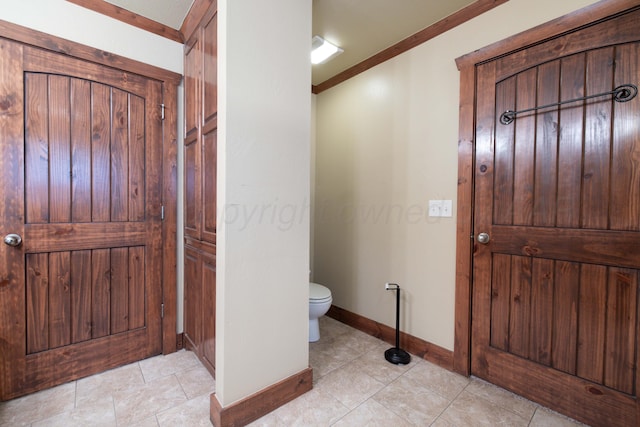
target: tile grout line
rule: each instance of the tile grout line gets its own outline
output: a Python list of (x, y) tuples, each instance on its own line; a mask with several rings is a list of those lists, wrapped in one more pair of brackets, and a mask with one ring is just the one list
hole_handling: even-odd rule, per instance
[[(347, 412), (342, 416), (332, 423), (329, 425), (332, 426), (338, 423), (338, 422), (346, 417), (352, 412), (357, 409), (360, 405), (359, 405), (352, 409), (350, 409), (346, 406), (345, 406), (343, 402), (342, 402), (334, 396), (332, 394), (332, 397), (344, 407), (347, 409)], [(364, 403), (363, 401), (361, 404)]]
[[(430, 426), (435, 424), (442, 416), (452, 405), (469, 386), (472, 382), (470, 380), (456, 395), (456, 396), (451, 399), (449, 399), (449, 403), (438, 415), (433, 421), (430, 425)], [(447, 397), (443, 396), (436, 392), (436, 394), (437, 394), (448, 399)]]
[[(376, 401), (376, 403), (380, 404), (382, 406), (386, 409), (398, 416), (402, 419), (406, 421), (411, 425), (415, 425), (412, 421), (406, 418), (401, 414), (399, 414), (395, 411), (392, 409), (381, 403)], [(390, 386), (394, 383), (399, 380), (399, 378), (412, 369), (411, 367), (410, 369), (399, 375), (388, 384), (375, 394), (370, 398), (372, 398), (383, 390)]]
[(539, 408), (540, 407), (536, 407), (535, 410), (534, 410), (530, 420), (529, 421), (527, 425), (527, 427), (531, 427), (531, 424)]

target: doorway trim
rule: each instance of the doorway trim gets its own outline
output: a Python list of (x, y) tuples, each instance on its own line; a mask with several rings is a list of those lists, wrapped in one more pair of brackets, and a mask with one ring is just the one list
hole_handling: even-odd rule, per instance
[(161, 81), (164, 113), (159, 105), (157, 115), (164, 114), (163, 126), (162, 199), (164, 210), (164, 218), (162, 225), (163, 270), (162, 297), (164, 315), (162, 319), (162, 354), (176, 352), (177, 342), (177, 278), (176, 273), (177, 223), (177, 87), (183, 78), (180, 74), (54, 36), (12, 23), (0, 20), (0, 37), (75, 58)]
[(474, 149), (476, 66), (493, 59), (535, 45), (613, 17), (617, 15), (639, 7), (637, 0), (603, 0), (596, 3), (490, 45), (456, 59), (456, 64), (460, 73), (460, 104), (458, 150), (458, 183), (457, 206), (455, 315), (453, 366), (454, 371), (466, 376), (471, 374), (471, 319), (473, 275), (472, 277), (474, 244), (473, 234), (474, 190)]

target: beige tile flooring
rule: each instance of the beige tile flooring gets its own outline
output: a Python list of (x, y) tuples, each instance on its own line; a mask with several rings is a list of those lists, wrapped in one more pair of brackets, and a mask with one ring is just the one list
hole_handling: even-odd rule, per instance
[(62, 427), (85, 426), (209, 426), (209, 397), (215, 388), (215, 382), (193, 353), (184, 350), (165, 356), (158, 356), (46, 390), (0, 404), (0, 426), (58, 426)]
[[(390, 345), (325, 316), (321, 320), (321, 341), (310, 344), (310, 363), (314, 371), (314, 389), (254, 422), (250, 426), (432, 426), (436, 427), (461, 426), (495, 426), (566, 427), (582, 425), (476, 378), (466, 378), (414, 357), (408, 366), (395, 366), (385, 361), (383, 354)], [(191, 351), (181, 351), (170, 355), (156, 357), (0, 404), (0, 426), (131, 426), (142, 427), (209, 426), (209, 397), (215, 388), (215, 382)]]

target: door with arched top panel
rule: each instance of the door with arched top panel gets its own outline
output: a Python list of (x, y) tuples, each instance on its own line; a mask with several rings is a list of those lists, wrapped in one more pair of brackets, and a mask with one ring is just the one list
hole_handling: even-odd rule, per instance
[(2, 58), (0, 83), (11, 104), (11, 114), (2, 115), (1, 170), (0, 196), (4, 202), (1, 221), (2, 229), (21, 236), (22, 242), (17, 246), (2, 245), (3, 277), (10, 278), (0, 285), (0, 338), (3, 400), (38, 390), (160, 353), (161, 349), (162, 257), (161, 203), (162, 183), (162, 131), (160, 113), (162, 90), (159, 82), (124, 72), (3, 40), (0, 47)]
[[(472, 373), (592, 425), (636, 426), (640, 419), (638, 399), (638, 345), (640, 261), (640, 97), (632, 95), (640, 82), (640, 14), (637, 10), (477, 66), (474, 235), (477, 239), (473, 263)], [(507, 111), (517, 111), (512, 120), (501, 118)], [(622, 95), (613, 92), (625, 84), (629, 91)]]

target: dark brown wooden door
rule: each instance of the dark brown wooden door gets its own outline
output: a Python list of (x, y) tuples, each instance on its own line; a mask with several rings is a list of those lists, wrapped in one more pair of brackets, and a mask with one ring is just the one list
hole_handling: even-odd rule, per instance
[(185, 76), (184, 193), (185, 276), (184, 333), (185, 347), (195, 352), (208, 370), (215, 376), (215, 307), (216, 281), (217, 157), (217, 10), (213, 8), (206, 13), (197, 29), (185, 45), (184, 67)]
[(7, 399), (160, 353), (162, 280), (161, 191), (162, 140), (160, 110), (162, 91), (160, 83), (134, 75), (2, 40), (0, 44), (0, 86), (2, 90), (4, 114), (0, 114), (0, 198), (3, 202), (0, 230), (3, 234), (16, 233), (23, 237), (22, 245), (15, 247), (2, 244), (0, 250), (0, 319), (1, 399)]
[(511, 124), (502, 124), (498, 118), (506, 110), (523, 110), (611, 91), (621, 84), (640, 85), (640, 13), (634, 12), (513, 54), (477, 67), (477, 93), (474, 234), (487, 233), (491, 240), (484, 245), (475, 241), (472, 332), (472, 373), (594, 426), (637, 426), (640, 419), (637, 395), (640, 382), (638, 363), (640, 252), (640, 96), (626, 102), (613, 102), (611, 94), (521, 114)]

